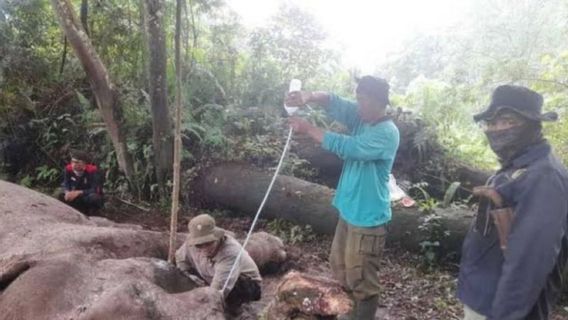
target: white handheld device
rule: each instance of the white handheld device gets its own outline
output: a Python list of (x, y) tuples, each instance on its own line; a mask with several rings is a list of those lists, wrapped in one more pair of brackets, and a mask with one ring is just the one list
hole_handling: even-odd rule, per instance
[[(302, 84), (301, 80), (297, 79), (292, 79), (290, 82), (289, 87), (289, 91), (287, 92), (301, 91)], [(300, 107), (292, 107), (286, 106), (284, 103), (284, 106), (287, 112), (288, 116), (290, 116), (294, 115), (299, 108)]]

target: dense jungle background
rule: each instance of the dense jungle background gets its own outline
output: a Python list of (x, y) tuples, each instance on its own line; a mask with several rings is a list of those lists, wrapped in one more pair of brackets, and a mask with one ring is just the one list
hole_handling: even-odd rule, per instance
[[(219, 202), (205, 189), (210, 175), (222, 173), (225, 167), (239, 165), (272, 172), (282, 151), (288, 128), (282, 105), (291, 78), (301, 79), (305, 90), (322, 90), (353, 98), (354, 78), (365, 74), (344, 64), (341, 48), (329, 44), (329, 35), (311, 13), (285, 2), (267, 24), (253, 29), (242, 24), (240, 16), (221, 0), (50, 0), (0, 0), (0, 178), (51, 195), (61, 183), (62, 171), (72, 149), (87, 150), (104, 173), (107, 210), (103, 215), (119, 221), (138, 223), (157, 230), (166, 230), (171, 201), (176, 68), (173, 42), (178, 29), (181, 41), (180, 65), (182, 118), (181, 189), (182, 224), (197, 211), (207, 211), (222, 219), (241, 215), (241, 211)], [(499, 164), (471, 116), (487, 106), (492, 89), (503, 83), (526, 85), (545, 95), (545, 111), (558, 111), (561, 120), (545, 125), (546, 135), (564, 164), (568, 163), (568, 0), (469, 0), (470, 12), (460, 24), (438, 33), (417, 32), (404, 41), (403, 49), (391, 52), (372, 74), (386, 78), (391, 83), (391, 112), (404, 136), (394, 172), (401, 187), (416, 200), (419, 212), (427, 218), (418, 227), (429, 234), (420, 244), (417, 254), (394, 258), (402, 249), (392, 249), (393, 264), (385, 268), (395, 277), (400, 269), (408, 271), (408, 279), (423, 277), (415, 272), (424, 272), (435, 285), (426, 309), (438, 312), (432, 319), (460, 313), (452, 294), (455, 256), (448, 257), (446, 250), (438, 250), (448, 238), (448, 231), (440, 229), (438, 208), (463, 210), (474, 205), (470, 195), (471, 186), (481, 183)], [(286, 160), (282, 174), (334, 188), (340, 166), (297, 138)], [(323, 263), (329, 239), (317, 240), (318, 226), (296, 224), (276, 216), (262, 222), (262, 227), (283, 238), (287, 244), (309, 248), (313, 242), (320, 243), (311, 264)], [(328, 119), (322, 110), (314, 106), (302, 114), (318, 126), (341, 131), (342, 127)], [(410, 290), (397, 279), (390, 286), (404, 296)], [(250, 221), (245, 218), (244, 222), (225, 222), (242, 233)], [(395, 299), (383, 307), (390, 310), (392, 319), (398, 319)], [(176, 5), (181, 6), (181, 23), (176, 30)], [(559, 310), (558, 320), (568, 318), (568, 311)], [(425, 312), (414, 310), (414, 319)], [(405, 310), (414, 308), (410, 305), (398, 306)], [(243, 181), (234, 180), (234, 189)], [(411, 285), (429, 287), (425, 283)]]

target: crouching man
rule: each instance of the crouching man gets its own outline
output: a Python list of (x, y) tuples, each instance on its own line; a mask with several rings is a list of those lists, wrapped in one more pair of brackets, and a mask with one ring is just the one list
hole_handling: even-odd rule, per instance
[(237, 312), (243, 303), (260, 300), (261, 294), (261, 277), (257, 266), (245, 249), (229, 279), (229, 275), (242, 247), (240, 243), (221, 229), (216, 227), (215, 220), (209, 215), (203, 214), (195, 217), (188, 224), (189, 234), (186, 241), (176, 252), (176, 263), (178, 268), (186, 273), (197, 273), (211, 288), (222, 291), (226, 281), (227, 285), (223, 293), (228, 312)]
[(86, 152), (80, 151), (74, 151), (71, 155), (71, 162), (65, 166), (63, 177), (62, 189), (58, 195), (58, 199), (87, 215), (92, 215), (102, 208), (104, 204), (101, 176), (99, 171), (96, 165), (90, 163), (89, 156)]

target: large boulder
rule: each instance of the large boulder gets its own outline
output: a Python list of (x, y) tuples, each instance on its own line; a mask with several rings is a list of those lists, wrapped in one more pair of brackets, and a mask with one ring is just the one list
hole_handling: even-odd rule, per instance
[[(183, 319), (224, 319), (222, 298), (219, 292), (206, 288), (195, 289), (195, 284), (162, 259), (167, 255), (168, 236), (164, 233), (140, 230), (135, 227), (123, 226), (98, 218), (92, 220), (57, 200), (37, 192), (0, 180), (0, 301), (1, 319)], [(183, 239), (183, 235), (179, 235), (179, 244)]]
[(85, 260), (80, 255), (71, 260), (61, 259), (40, 262), (21, 274), (11, 282), (0, 297), (0, 308), (3, 319), (133, 319), (224, 319), (221, 293), (208, 287), (193, 289), (197, 286), (172, 266), (162, 260), (151, 258), (109, 259), (94, 261)]

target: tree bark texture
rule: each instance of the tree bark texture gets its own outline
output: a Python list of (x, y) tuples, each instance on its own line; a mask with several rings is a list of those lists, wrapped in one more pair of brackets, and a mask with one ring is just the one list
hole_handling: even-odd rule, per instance
[[(338, 216), (338, 212), (331, 204), (334, 193), (333, 189), (297, 178), (281, 175), (277, 179), (261, 215), (264, 218), (279, 218), (303, 225), (310, 225), (315, 232), (325, 234), (334, 234)], [(428, 216), (415, 208), (394, 207), (392, 211), (392, 220), (388, 227), (389, 231), (387, 242), (392, 245), (396, 244), (413, 251), (420, 250), (422, 241), (440, 241), (439, 250), (445, 253), (458, 253), (473, 216), (473, 212), (465, 209), (440, 209), (436, 211), (436, 223), (440, 225), (435, 230), (431, 228), (425, 228)], [(240, 164), (221, 164), (210, 168), (199, 179), (199, 189), (200, 195), (208, 205), (215, 205), (253, 215), (261, 201), (271, 178), (272, 173)], [(450, 231), (440, 239), (433, 232)]]
[(171, 212), (170, 237), (168, 260), (170, 263), (174, 263), (176, 244), (176, 235), (179, 205), (180, 181), (181, 144), (181, 75), (182, 67), (180, 59), (180, 44), (181, 22), (181, 16), (182, 0), (177, 0), (176, 4), (175, 44), (175, 56), (176, 78), (175, 114), (175, 132), (173, 170), (173, 180)]
[(166, 38), (163, 24), (165, 11), (164, 0), (145, 0), (146, 20), (146, 28), (148, 35), (148, 46), (150, 55), (149, 64), (149, 77), (151, 105), (153, 128), (153, 145), (155, 157), (156, 174), (159, 186), (163, 196), (167, 176), (171, 169), (173, 152), (172, 135), (172, 124), (168, 106), (168, 102), (166, 66), (167, 59), (166, 44)]
[(90, 82), (99, 110), (100, 110), (115, 149), (119, 166), (132, 185), (134, 174), (134, 169), (131, 157), (128, 152), (125, 139), (126, 133), (123, 124), (124, 120), (121, 109), (117, 91), (110, 79), (107, 69), (99, 57), (74, 10), (70, 0), (52, 0), (52, 4), (66, 37), (83, 67)]

